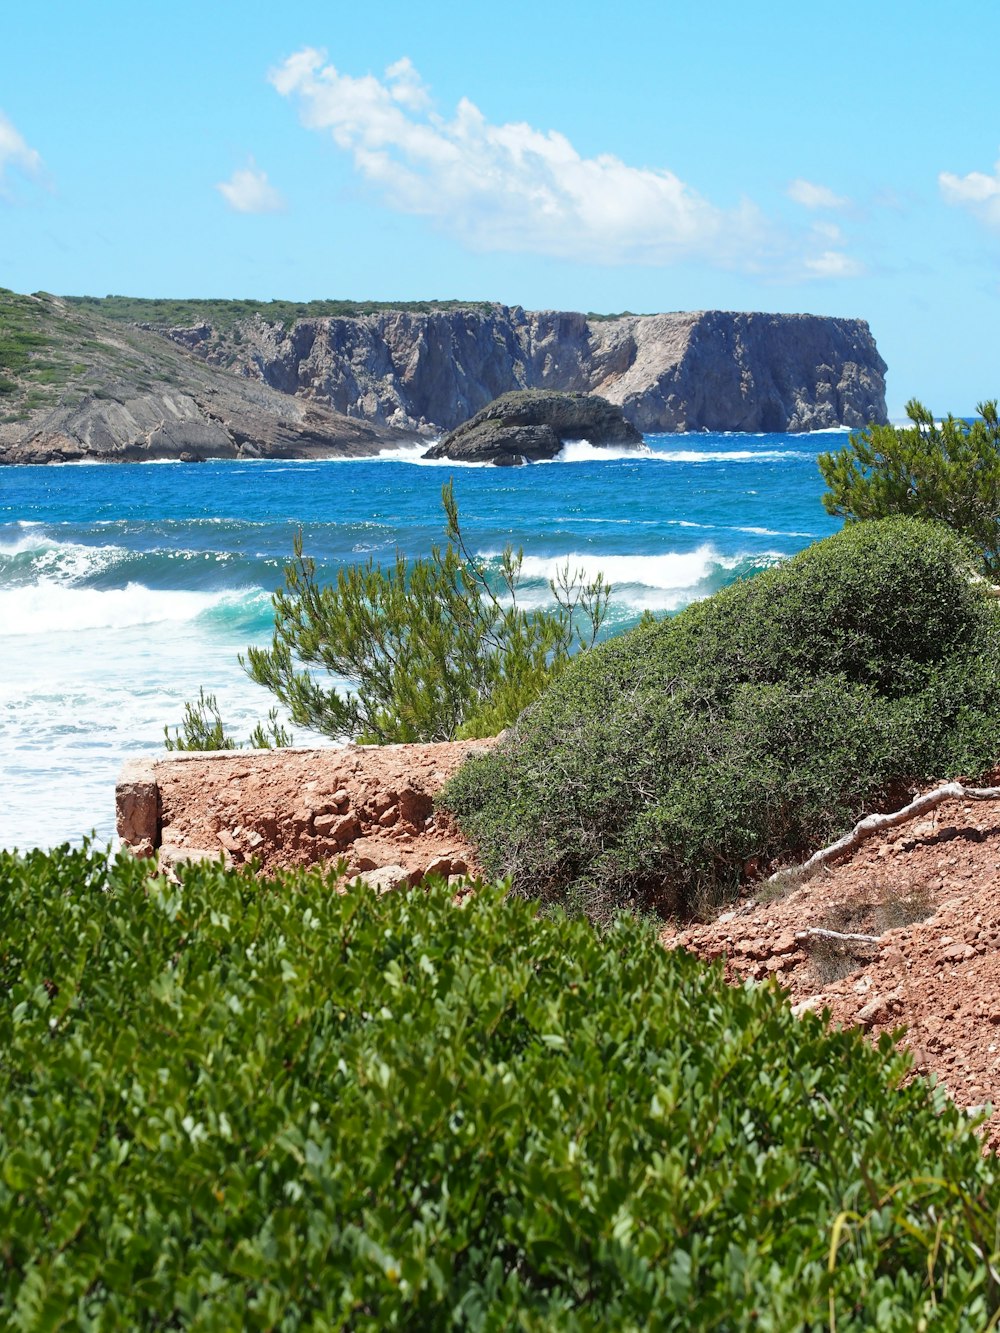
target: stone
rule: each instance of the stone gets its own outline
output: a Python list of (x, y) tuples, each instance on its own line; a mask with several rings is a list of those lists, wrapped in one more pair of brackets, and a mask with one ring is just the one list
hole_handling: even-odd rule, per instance
[(857, 1022), (862, 1026), (867, 1028), (887, 1017), (887, 1003), (877, 994), (858, 1010), (855, 1016)]
[(159, 849), (159, 863), (161, 867), (174, 866), (187, 862), (193, 864), (209, 862), (217, 862), (220, 858), (220, 854), (207, 849), (184, 846), (164, 842)]
[(976, 952), (974, 947), (966, 943), (957, 942), (953, 944), (949, 942), (936, 952), (934, 960), (938, 965), (950, 962), (959, 962), (964, 961), (975, 956)]
[(355, 840), (361, 831), (361, 825), (357, 816), (351, 812), (337, 818), (330, 828), (329, 834), (339, 845), (345, 845)]
[(355, 878), (366, 884), (380, 894), (390, 891), (399, 887), (408, 886), (411, 881), (411, 873), (403, 867), (398, 865), (389, 865), (361, 871)]
[(160, 801), (153, 763), (145, 758), (125, 761), (115, 788), (117, 833), (123, 843), (132, 846), (147, 842), (153, 849), (160, 843)]
[[(624, 409), (626, 418), (642, 432), (699, 430), (794, 431), (885, 422), (885, 366), (865, 321), (820, 316), (708, 311), (593, 319), (575, 311), (536, 311), (498, 305), (417, 313), (384, 310), (362, 318), (333, 317), (301, 320), (290, 327), (249, 318), (228, 331), (213, 329), (195, 344), (195, 354), (288, 393), (301, 393), (349, 416), (426, 435), (455, 429), (501, 393), (522, 389), (598, 393)], [(168, 336), (186, 343), (187, 331), (170, 330)]]
[(581, 393), (557, 393), (535, 390), (513, 392), (501, 395), (427, 451), (423, 457), (430, 459), (450, 458), (459, 461), (492, 461), (508, 465), (515, 460), (548, 460), (556, 457), (566, 441), (585, 439), (595, 445), (639, 446), (643, 441), (640, 432), (626, 420), (620, 407), (614, 407), (605, 398)]

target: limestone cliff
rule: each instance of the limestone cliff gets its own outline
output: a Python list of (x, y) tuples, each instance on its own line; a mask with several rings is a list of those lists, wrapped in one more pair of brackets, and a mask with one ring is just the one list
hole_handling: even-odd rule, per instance
[(700, 430), (801, 431), (885, 421), (885, 366), (865, 321), (814, 316), (714, 311), (596, 319), (572, 312), (530, 312), (498, 305), (418, 313), (385, 311), (354, 318), (301, 319), (290, 327), (253, 318), (222, 334), (209, 326), (169, 330), (169, 336), (208, 360), (284, 392), (328, 406), (351, 417), (428, 434), (455, 428), (501, 394), (518, 388), (598, 393), (624, 409), (626, 417), (644, 432)]

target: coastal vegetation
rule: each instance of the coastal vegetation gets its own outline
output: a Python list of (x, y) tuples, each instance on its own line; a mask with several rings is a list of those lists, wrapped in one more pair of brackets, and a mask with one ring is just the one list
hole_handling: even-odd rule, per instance
[(22, 295), (0, 287), (0, 426), (19, 423), (56, 406), (75, 407), (87, 399), (115, 396), (109, 385), (127, 383), (136, 392), (181, 382), (177, 367), (185, 355), (165, 341), (110, 323), (88, 309), (73, 306), (69, 299), (44, 294)]
[(70, 305), (95, 312), (110, 320), (134, 324), (150, 324), (168, 328), (207, 324), (221, 332), (231, 331), (241, 321), (258, 316), (268, 323), (290, 326), (299, 320), (332, 317), (356, 318), (372, 314), (395, 311), (413, 314), (423, 314), (460, 309), (492, 310), (496, 303), (487, 301), (463, 301), (455, 299), (405, 301), (401, 302), (337, 299), (297, 302), (285, 300), (136, 298), (119, 295), (110, 295), (103, 297), (64, 297)]
[(930, 410), (914, 398), (905, 405), (912, 426), (872, 425), (852, 434), (843, 450), (819, 455), (819, 468), (829, 489), (822, 499), (827, 511), (851, 521), (906, 515), (936, 520), (967, 536), (980, 553), (983, 574), (993, 579), (1000, 575), (1000, 421), (996, 399), (977, 406), (978, 417), (970, 421), (949, 415), (938, 424)]
[(876, 1050), (856, 1030), (831, 1030), (812, 1014), (795, 1020), (775, 987), (728, 987), (719, 969), (662, 949), (648, 927), (627, 917), (605, 932), (480, 885), (459, 907), (448, 885), (379, 896), (360, 885), (341, 895), (330, 871), (264, 880), (214, 864), (184, 865), (173, 883), (133, 857), (65, 847), (50, 853), (0, 854), (0, 1043), (0, 1307), (10, 1328), (386, 1329), (431, 1327), (557, 1329), (984, 1329), (998, 1307), (997, 1176), (963, 1113), (920, 1078), (903, 1084), (908, 1061), (884, 1039)]
[(840, 834), (860, 814), (926, 777), (980, 774), (995, 764), (1000, 747), (1000, 614), (974, 574), (977, 553), (953, 532), (924, 520), (892, 519), (850, 525), (784, 564), (690, 606), (673, 619), (639, 627), (606, 643), (570, 665), (491, 753), (471, 759), (450, 782), (442, 798), (477, 846), (489, 872), (510, 876), (516, 893), (609, 920), (624, 907), (666, 914), (704, 912), (732, 897), (745, 877), (777, 861), (795, 858)]
[(181, 725), (171, 733), (169, 726), (164, 726), (164, 744), (167, 751), (214, 751), (244, 748), (265, 749), (288, 747), (293, 744), (293, 738), (280, 721), (277, 706), (271, 709), (266, 723), (257, 723), (245, 745), (239, 742), (226, 730), (215, 694), (200, 687), (198, 700), (186, 702)]
[[(372, 562), (340, 568), (332, 585), (319, 582), (315, 562), (303, 553), (301, 538), (296, 539), (294, 560), (285, 567), (285, 586), (274, 594), (275, 627), (271, 648), (248, 648), (243, 664), (253, 680), (269, 688), (287, 709), (294, 723), (334, 737), (347, 736), (365, 743), (437, 741), (495, 735), (515, 720), (568, 665), (572, 653), (592, 647), (601, 627), (611, 590), (600, 575), (590, 582), (566, 569), (550, 585), (557, 609), (526, 609), (517, 601), (523, 553), (508, 546), (501, 556), (498, 585), (464, 541), (451, 482), (442, 491), (447, 537), (445, 548), (435, 546), (429, 555), (409, 562), (401, 553), (388, 569)], [(351, 692), (328, 686), (313, 668), (353, 684)]]

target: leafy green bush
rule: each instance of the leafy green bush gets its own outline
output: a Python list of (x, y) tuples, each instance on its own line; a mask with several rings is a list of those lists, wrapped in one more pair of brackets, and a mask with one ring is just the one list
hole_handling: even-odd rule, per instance
[[(285, 587), (274, 594), (275, 628), (271, 648), (249, 647), (243, 663), (252, 679), (272, 690), (296, 723), (329, 735), (377, 743), (436, 741), (495, 735), (516, 718), (566, 665), (573, 650), (592, 646), (605, 614), (610, 590), (601, 576), (589, 583), (565, 570), (550, 586), (558, 609), (525, 611), (516, 601), (523, 553), (508, 546), (502, 556), (499, 591), (463, 539), (451, 482), (441, 492), (447, 520), (447, 546), (409, 563), (401, 553), (388, 570), (371, 562), (339, 569), (334, 585), (318, 583), (315, 562), (303, 555), (301, 537), (296, 540), (294, 561), (285, 567)], [(349, 693), (327, 688), (309, 669), (316, 666), (353, 684)]]
[(360, 887), (343, 896), (317, 872), (268, 883), (209, 864), (183, 869), (180, 886), (148, 875), (143, 862), (71, 850), (0, 856), (0, 1303), (6, 1327), (276, 1329), (827, 1329), (983, 1328), (996, 1306), (997, 1175), (962, 1115), (921, 1080), (900, 1087), (906, 1061), (885, 1041), (873, 1050), (856, 1031), (829, 1031), (812, 1015), (796, 1021), (773, 988), (727, 988), (719, 971), (659, 948), (651, 932), (626, 919), (605, 934), (483, 887), (460, 908), (446, 886), (380, 898)]
[(603, 920), (624, 906), (668, 912), (697, 910), (733, 894), (748, 870), (832, 839), (891, 785), (927, 777), (982, 772), (1000, 756), (1000, 616), (969, 576), (971, 554), (953, 534), (932, 524), (903, 519), (851, 526), (780, 566), (688, 608), (673, 620), (638, 628), (576, 661), (496, 749), (462, 766), (442, 797), (478, 844), (490, 873), (510, 875), (517, 892), (579, 907)]
[(971, 422), (949, 416), (938, 425), (929, 410), (914, 398), (905, 407), (913, 426), (872, 425), (851, 435), (848, 445), (836, 453), (821, 454), (817, 462), (829, 490), (822, 500), (828, 512), (851, 519), (878, 519), (894, 515), (918, 516), (942, 522), (968, 537), (981, 552), (983, 571), (993, 578), (1000, 573), (1000, 418), (995, 400), (978, 405), (979, 419)]

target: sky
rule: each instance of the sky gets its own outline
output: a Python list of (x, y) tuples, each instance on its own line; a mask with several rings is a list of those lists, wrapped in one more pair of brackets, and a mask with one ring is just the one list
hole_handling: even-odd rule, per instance
[(360, 300), (465, 299), (584, 311), (763, 310), (867, 319), (886, 362), (889, 415), (917, 396), (937, 413), (967, 414), (1000, 391), (1000, 109), (987, 58), (1000, 39), (998, 0), (842, 0), (835, 6), (784, 0), (618, 0), (505, 0), (504, 4), (335, 0), (178, 0), (144, 7), (112, 0), (39, 0), (7, 9), (0, 44), (0, 287), (62, 294)]

